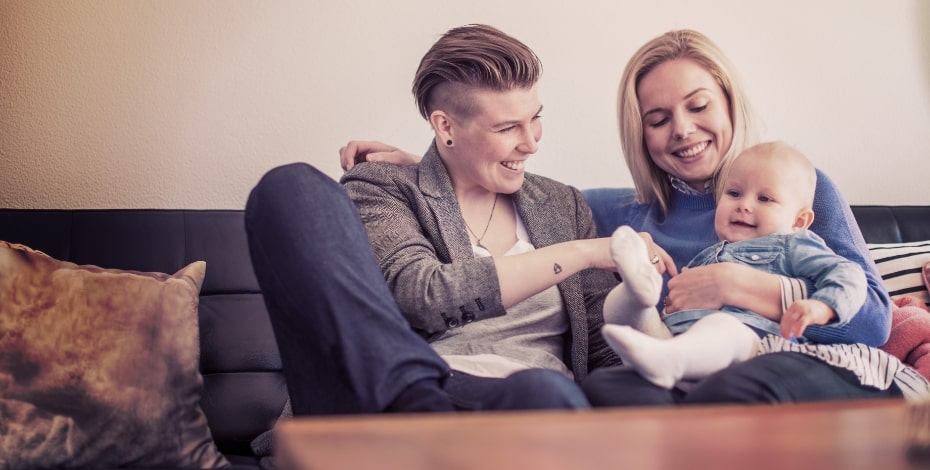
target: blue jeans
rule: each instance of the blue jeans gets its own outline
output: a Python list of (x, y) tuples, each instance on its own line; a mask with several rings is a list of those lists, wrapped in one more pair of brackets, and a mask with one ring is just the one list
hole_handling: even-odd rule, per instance
[(744, 362), (733, 365), (702, 380), (687, 393), (677, 389), (668, 390), (654, 385), (642, 377), (635, 370), (619, 367), (611, 367), (594, 370), (582, 386), (590, 401), (594, 407), (726, 403), (788, 403), (843, 399), (900, 398), (904, 395), (894, 383), (888, 390), (880, 390), (860, 385), (854, 373), (845, 369), (833, 367), (811, 356), (789, 351), (757, 356)]
[[(448, 366), (421, 336), (411, 330), (385, 282), (354, 203), (338, 183), (309, 165), (298, 163), (277, 167), (266, 174), (251, 192), (245, 211), (245, 224), (254, 271), (263, 294), (277, 342), (294, 414), (330, 414), (373, 413), (387, 410), (415, 383), (431, 382), (447, 386), (444, 398), (460, 409), (510, 409), (529, 402), (533, 407), (588, 407), (580, 387), (562, 375), (539, 370), (506, 379), (459, 378), (451, 375)], [(538, 397), (527, 402), (527, 396), (536, 393)]]

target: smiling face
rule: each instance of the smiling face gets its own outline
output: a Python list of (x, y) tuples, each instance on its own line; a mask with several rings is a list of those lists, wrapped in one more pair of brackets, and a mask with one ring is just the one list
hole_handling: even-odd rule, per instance
[(733, 132), (728, 99), (714, 77), (703, 67), (692, 59), (680, 58), (662, 63), (642, 77), (637, 87), (637, 94), (642, 114), (644, 140), (650, 156), (656, 165), (666, 172), (683, 180), (696, 189), (703, 190), (706, 182), (712, 178), (732, 142)]
[(775, 233), (789, 234), (799, 229), (807, 228), (813, 220), (813, 213), (810, 206), (816, 183), (816, 177), (812, 166), (804, 160), (799, 160), (800, 154), (790, 156), (781, 152), (794, 152), (787, 148), (772, 152), (764, 145), (750, 148), (743, 152), (734, 162), (723, 185), (723, 190), (717, 204), (715, 216), (715, 229), (720, 240), (735, 242)]
[[(430, 118), (437, 136), (438, 151), (446, 165), (456, 193), (460, 193), (481, 189), (497, 193), (510, 194), (519, 190), (523, 183), (526, 159), (537, 151), (542, 132), (540, 113), (542, 109), (536, 86), (500, 92), (483, 89), (473, 89), (468, 92), (475, 111), (468, 117), (458, 117), (441, 110), (434, 111)], [(447, 140), (454, 142), (451, 146), (444, 145)]]

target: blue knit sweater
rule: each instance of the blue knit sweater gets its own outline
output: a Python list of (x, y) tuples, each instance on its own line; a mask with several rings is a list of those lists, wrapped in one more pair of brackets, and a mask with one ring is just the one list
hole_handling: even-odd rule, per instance
[[(635, 190), (631, 188), (599, 188), (582, 191), (593, 212), (599, 236), (610, 236), (619, 225), (628, 225), (638, 231), (650, 233), (657, 244), (664, 248), (679, 267), (685, 266), (701, 250), (717, 241), (714, 226), (715, 201), (712, 194), (692, 196), (674, 190), (668, 215), (663, 217), (657, 204), (646, 205), (637, 203)], [(814, 204), (815, 220), (810, 230), (821, 236), (836, 253), (861, 265), (866, 273), (869, 288), (865, 304), (849, 323), (841, 327), (824, 328), (816, 325), (808, 327), (804, 335), (813, 342), (828, 343), (862, 343), (872, 346), (881, 346), (888, 340), (891, 324), (891, 302), (885, 290), (851, 210), (835, 185), (825, 174), (817, 170), (817, 187)], [(666, 291), (663, 287), (663, 300)]]

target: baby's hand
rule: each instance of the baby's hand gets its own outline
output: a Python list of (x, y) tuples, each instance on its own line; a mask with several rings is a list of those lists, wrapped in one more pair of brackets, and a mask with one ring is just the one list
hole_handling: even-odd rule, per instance
[(797, 337), (801, 337), (807, 326), (814, 324), (826, 324), (835, 318), (835, 312), (831, 307), (822, 301), (811, 299), (802, 299), (792, 304), (783, 314), (780, 324), (781, 335), (786, 338)]

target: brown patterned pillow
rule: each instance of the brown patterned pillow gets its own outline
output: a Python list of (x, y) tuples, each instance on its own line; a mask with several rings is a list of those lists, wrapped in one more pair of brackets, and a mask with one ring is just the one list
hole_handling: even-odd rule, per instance
[(198, 300), (206, 263), (196, 261), (172, 275), (98, 268), (60, 261), (26, 247), (0, 242), (0, 468), (29, 468), (141, 466), (214, 467), (230, 465), (215, 446), (199, 403), (202, 387), (199, 365)]

